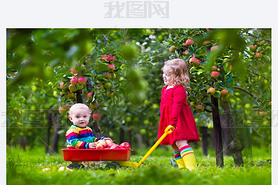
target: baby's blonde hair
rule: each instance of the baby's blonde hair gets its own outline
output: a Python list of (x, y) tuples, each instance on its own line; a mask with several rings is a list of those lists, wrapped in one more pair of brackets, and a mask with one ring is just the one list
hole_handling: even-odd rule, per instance
[(169, 60), (165, 62), (164, 61), (164, 65), (162, 69), (163, 72), (167, 72), (171, 75), (173, 75), (172, 83), (174, 83), (170, 85), (183, 85), (181, 86), (186, 87), (188, 86), (190, 81), (188, 69), (187, 65), (185, 61), (181, 59), (171, 59), (173, 60)]
[(91, 112), (88, 106), (82, 103), (74, 103), (76, 104), (72, 105), (68, 112), (70, 116), (76, 109), (87, 109), (89, 112), (90, 114)]

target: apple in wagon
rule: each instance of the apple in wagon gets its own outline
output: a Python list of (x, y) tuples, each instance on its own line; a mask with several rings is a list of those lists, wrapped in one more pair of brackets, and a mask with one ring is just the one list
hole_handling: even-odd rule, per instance
[(120, 148), (127, 149), (131, 148), (130, 147), (130, 144), (128, 142), (124, 142), (120, 144)]
[(105, 141), (107, 145), (114, 143), (112, 142), (114, 141), (110, 138), (104, 138), (103, 140)]

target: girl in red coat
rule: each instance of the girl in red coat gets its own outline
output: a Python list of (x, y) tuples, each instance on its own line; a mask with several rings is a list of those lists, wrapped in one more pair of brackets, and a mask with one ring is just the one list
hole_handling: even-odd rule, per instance
[(160, 113), (160, 120), (158, 134), (158, 138), (160, 138), (164, 132), (165, 128), (169, 125), (173, 125), (176, 129), (164, 139), (161, 143), (163, 145), (171, 145), (174, 151), (174, 155), (179, 168), (186, 168), (190, 170), (194, 170), (197, 166), (193, 150), (188, 144), (190, 142), (195, 142), (199, 141), (199, 136), (195, 121), (192, 113), (187, 103), (187, 96), (185, 88), (189, 85), (189, 75), (187, 66), (185, 61), (181, 59), (174, 59), (165, 62), (162, 69), (163, 73), (163, 79), (166, 86), (162, 90), (161, 96)]

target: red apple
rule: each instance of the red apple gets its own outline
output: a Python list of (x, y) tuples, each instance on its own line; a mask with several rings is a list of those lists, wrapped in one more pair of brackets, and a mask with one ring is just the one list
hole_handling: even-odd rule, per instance
[(170, 52), (175, 53), (176, 47), (175, 46), (171, 46), (169, 49)]
[(218, 46), (216, 44), (214, 47), (213, 45), (210, 49), (210, 51), (214, 51), (218, 50)]
[(193, 106), (194, 104), (194, 102), (190, 102), (190, 106)]
[(94, 113), (92, 116), (94, 120), (100, 120), (101, 118), (100, 114), (98, 113)]
[(120, 144), (120, 148), (129, 149), (130, 148), (130, 144), (128, 142), (124, 142)]
[(86, 83), (86, 79), (83, 77), (79, 77), (78, 79), (78, 83), (81, 84), (85, 84)]
[(94, 109), (97, 109), (99, 105), (97, 102), (93, 102), (95, 103), (90, 103), (89, 106)]
[(104, 88), (103, 84), (98, 84), (98, 86), (100, 89), (104, 89)]
[(193, 57), (191, 59), (190, 57), (189, 63), (193, 64), (194, 67), (195, 65), (195, 67), (199, 66), (201, 62), (200, 61), (200, 60), (196, 59), (198, 58)]
[(261, 41), (256, 44), (261, 45), (263, 44), (263, 41)]
[(204, 47), (205, 46), (210, 43), (212, 42), (206, 40), (206, 41), (203, 42)]
[(59, 106), (59, 113), (62, 114), (66, 113), (66, 109), (65, 108), (61, 106), (60, 108)]
[(211, 73), (211, 77), (218, 78), (219, 76), (219, 72), (217, 71), (212, 71)]
[(105, 62), (107, 59), (108, 58), (104, 55), (103, 54), (100, 58), (100, 61)]
[(108, 64), (108, 66), (107, 66), (109, 71), (114, 71), (115, 70), (115, 66), (112, 64)]
[(107, 60), (113, 63), (115, 60), (114, 56), (110, 55), (108, 55), (107, 58)]
[(60, 84), (60, 88), (63, 89), (65, 86), (64, 82), (61, 82)]
[(221, 92), (221, 95), (226, 96), (229, 94), (229, 91), (225, 89), (224, 88)]
[(109, 143), (111, 144), (107, 144), (107, 148), (111, 148), (114, 144), (115, 143)]
[(190, 55), (190, 50), (189, 49), (185, 51), (184, 50), (184, 54), (187, 56), (190, 56), (191, 54)]
[(261, 116), (266, 116), (267, 114), (268, 113), (264, 111), (260, 111), (259, 114)]
[(194, 41), (190, 39), (186, 40), (186, 43), (182, 45), (185, 46), (190, 46), (194, 44)]
[(98, 143), (96, 144), (100, 144), (104, 146), (104, 149), (107, 145), (107, 144), (104, 140), (100, 140), (96, 142)]
[(93, 92), (89, 92), (87, 95), (87, 97), (89, 100), (92, 99)]
[(195, 108), (197, 112), (203, 112), (204, 111), (204, 107), (201, 105), (197, 105)]
[(97, 144), (96, 147), (96, 149), (104, 149), (105, 147), (105, 146), (101, 144)]
[(112, 78), (112, 74), (108, 72), (109, 73), (107, 73), (103, 76), (108, 79), (111, 79)]
[(255, 58), (261, 58), (262, 57), (262, 53), (256, 53), (255, 56)]
[(76, 69), (72, 68), (71, 69), (71, 73), (73, 74), (77, 74), (78, 72)]
[(218, 70), (217, 66), (212, 66), (211, 70), (214, 71), (218, 71)]
[(255, 45), (251, 45), (250, 48), (251, 51), (256, 51), (257, 47)]
[(112, 149), (121, 149), (119, 145), (113, 143), (113, 145), (109, 148)]
[(208, 89), (207, 88), (207, 93), (212, 95), (215, 94), (215, 88), (211, 87)]
[(70, 82), (72, 85), (76, 85), (78, 82), (78, 81), (75, 77), (71, 79)]
[(107, 146), (110, 144), (113, 144), (113, 140), (110, 138), (104, 138), (103, 140), (106, 142)]

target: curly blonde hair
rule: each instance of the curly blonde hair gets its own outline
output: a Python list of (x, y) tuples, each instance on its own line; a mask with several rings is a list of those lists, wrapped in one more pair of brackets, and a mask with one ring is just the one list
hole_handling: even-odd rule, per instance
[(171, 82), (171, 85), (181, 85), (186, 88), (189, 84), (190, 81), (188, 69), (186, 62), (182, 59), (173, 59), (171, 60), (165, 61), (162, 70), (165, 74), (167, 72), (170, 74), (168, 75), (173, 75)]

